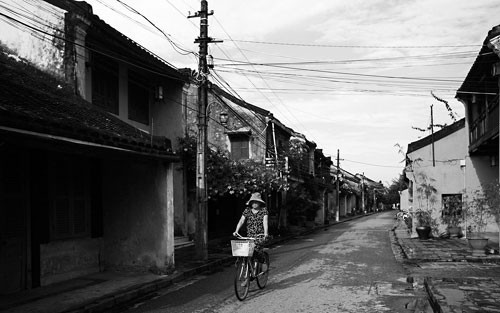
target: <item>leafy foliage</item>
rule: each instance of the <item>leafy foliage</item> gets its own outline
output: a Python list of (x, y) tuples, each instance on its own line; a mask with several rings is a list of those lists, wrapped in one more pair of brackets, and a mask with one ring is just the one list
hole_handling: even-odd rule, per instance
[(462, 202), (461, 195), (454, 195), (446, 197), (445, 198), (443, 194), (443, 208), (441, 218), (442, 222), (450, 226), (458, 226), (462, 220), (463, 216), (462, 215)]
[(316, 213), (320, 208), (320, 203), (316, 200), (319, 199), (319, 194), (317, 184), (307, 182), (301, 183), (293, 183), (290, 187), (290, 191), (288, 194), (288, 212), (290, 216), (290, 220), (292, 224), (295, 224), (301, 216), (305, 217), (309, 222), (315, 219)]
[(227, 152), (217, 149), (210, 152), (207, 162), (207, 175), (208, 192), (210, 197), (215, 197), (222, 196), (226, 194), (246, 196), (251, 193), (256, 192), (270, 193), (273, 190), (287, 190), (288, 188), (285, 177), (281, 176), (280, 172), (273, 167), (267, 167), (264, 163), (250, 159), (237, 161), (231, 160)]
[(414, 213), (415, 220), (417, 224), (417, 226), (431, 226), (433, 221), (432, 220), (431, 210), (421, 209), (417, 209)]
[[(264, 163), (253, 160), (242, 160), (236, 161), (231, 159), (228, 153), (220, 149), (208, 149), (207, 158), (207, 166), (206, 170), (208, 194), (209, 198), (214, 198), (221, 197), (225, 195), (233, 195), (239, 197), (247, 197), (249, 193), (258, 192), (267, 193), (273, 190), (287, 190), (288, 188), (286, 177), (273, 167), (267, 167)], [(189, 188), (195, 188), (196, 170), (196, 138), (193, 136), (188, 136), (183, 138), (179, 138), (180, 151), (187, 169), (188, 183)]]
[(398, 178), (394, 178), (391, 183), (391, 185), (387, 188), (382, 200), (384, 204), (392, 204), (399, 203), (400, 201), (400, 192), (408, 188), (408, 180), (404, 171), (399, 175), (399, 177)]
[(472, 233), (480, 233), (484, 232), (487, 225), (488, 218), (492, 216), (494, 217), (497, 223), (500, 223), (500, 186), (498, 181), (484, 185), (482, 189), (474, 191), (473, 195), (466, 208), (469, 224), (468, 231)]

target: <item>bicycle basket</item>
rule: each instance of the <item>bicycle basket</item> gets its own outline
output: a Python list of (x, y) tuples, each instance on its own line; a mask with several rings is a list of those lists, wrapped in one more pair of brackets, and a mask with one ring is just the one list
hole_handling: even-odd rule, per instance
[(231, 240), (232, 255), (235, 256), (252, 256), (254, 251), (255, 244), (253, 240)]

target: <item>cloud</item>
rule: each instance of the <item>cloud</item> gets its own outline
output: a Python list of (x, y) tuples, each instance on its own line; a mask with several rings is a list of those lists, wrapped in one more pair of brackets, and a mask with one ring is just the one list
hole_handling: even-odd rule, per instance
[[(430, 91), (435, 90), (438, 96), (449, 101), (455, 111), (464, 116), (463, 105), (454, 100), (454, 93), (469, 70), (488, 31), (499, 22), (494, 12), (498, 11), (497, 0), (470, 1), (460, 0), (370, 0), (316, 0), (307, 2), (295, 0), (279, 1), (257, 0), (243, 2), (231, 0), (209, 0), (209, 9), (216, 13), (208, 19), (210, 36), (217, 38), (241, 40), (358, 46), (358, 48), (323, 48), (308, 46), (267, 45), (226, 41), (216, 46), (210, 44), (210, 52), (214, 57), (246, 62), (296, 62), (308, 60), (365, 60), (375, 58), (404, 57), (387, 61), (333, 63), (307, 67), (311, 69), (404, 77), (451, 77), (458, 81), (440, 84), (436, 82), (404, 83), (400, 80), (384, 80), (380, 78), (309, 72), (307, 77), (301, 76), (303, 72), (288, 69), (286, 73), (297, 77), (277, 77), (275, 73), (286, 70), (266, 67), (249, 66), (239, 73), (222, 72), (225, 68), (217, 67), (217, 63), (233, 63), (216, 59), (216, 71), (248, 102), (271, 111), (280, 121), (316, 142), (319, 148), (335, 156), (338, 148), (344, 158), (364, 163), (397, 166), (393, 168), (372, 166), (346, 161), (341, 165), (354, 172), (364, 172), (375, 180), (389, 181), (402, 171), (401, 156), (394, 147), (395, 142), (403, 146), (425, 135), (411, 128), (414, 126), (424, 128), (430, 124), (430, 105), (434, 103), (434, 121), (441, 124), (452, 123), (445, 108), (431, 97)], [(193, 12), (199, 10), (199, 2), (193, 1), (170, 0), (145, 2), (127, 1), (133, 6), (143, 12), (184, 47), (197, 52), (198, 46), (192, 42), (198, 35), (199, 19), (186, 19), (187, 11)], [(153, 34), (94, 0), (90, 0), (96, 7), (95, 12), (114, 27), (179, 67), (197, 68), (196, 57), (182, 55), (174, 50), (169, 43), (157, 34)], [(469, 57), (452, 61), (463, 64), (443, 66), (435, 65), (450, 62), (447, 58), (419, 59), (407, 59), (412, 56), (457, 52), (472, 51)], [(445, 45), (458, 46), (472, 44), (476, 47), (436, 48), (367, 48), (366, 46), (429, 46)], [(114, 2), (111, 7), (128, 15), (134, 16)], [(417, 93), (421, 97), (400, 95), (403, 93)], [(348, 84), (331, 80), (348, 80)], [(170, 3), (186, 15), (180, 14)], [(321, 79), (330, 75), (330, 80)], [(277, 90), (269, 93), (268, 88)]]

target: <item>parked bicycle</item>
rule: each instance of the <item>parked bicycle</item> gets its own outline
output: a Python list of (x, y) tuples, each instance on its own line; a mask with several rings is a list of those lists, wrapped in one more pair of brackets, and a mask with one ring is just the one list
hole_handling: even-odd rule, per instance
[(256, 280), (258, 286), (261, 290), (266, 286), (268, 278), (270, 262), (268, 253), (266, 251), (262, 251), (264, 263), (260, 263), (254, 254), (255, 240), (259, 238), (263, 238), (264, 234), (259, 234), (256, 238), (239, 236), (237, 240), (231, 240), (232, 255), (236, 257), (235, 267), (236, 271), (234, 281), (234, 288), (236, 296), (241, 302), (247, 297), (251, 281)]

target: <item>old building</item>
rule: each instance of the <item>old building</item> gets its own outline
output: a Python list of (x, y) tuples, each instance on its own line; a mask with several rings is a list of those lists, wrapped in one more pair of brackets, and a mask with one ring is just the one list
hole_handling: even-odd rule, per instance
[(175, 138), (183, 134), (182, 112), (184, 77), (175, 68), (111, 27), (92, 13), (92, 8), (83, 2), (53, 0), (20, 7), (16, 1), (7, 1), (14, 13), (21, 8), (23, 14), (11, 14), (0, 22), (2, 51), (0, 58), (0, 159), (0, 293), (4, 294), (57, 282), (106, 269), (141, 270), (161, 270), (174, 265), (174, 206), (183, 206), (182, 171), (178, 170), (179, 157), (175, 153)]
[[(207, 113), (207, 132), (209, 149), (221, 151), (229, 156), (233, 161), (251, 160), (271, 166), (284, 166), (282, 161), (285, 153), (288, 149), (288, 141), (293, 131), (284, 125), (270, 112), (236, 97), (214, 84), (210, 84)], [(249, 190), (243, 195), (233, 195), (229, 194), (211, 198), (208, 204), (208, 232), (209, 238), (224, 236), (231, 234), (245, 206), (245, 200), (249, 195)], [(286, 212), (283, 205), (284, 193), (280, 191), (274, 190), (265, 194), (270, 216), (269, 221), (271, 226), (277, 228), (286, 223)], [(198, 88), (194, 78), (189, 89), (185, 117), (187, 128), (186, 134), (193, 137), (197, 133), (198, 113), (197, 98)], [(180, 223), (187, 226), (194, 224), (190, 219), (194, 218), (194, 190), (189, 190), (190, 205), (186, 212), (179, 212), (175, 214)], [(210, 193), (213, 186), (208, 185), (208, 189)]]
[[(468, 156), (465, 161), (465, 178), (466, 192), (471, 195), (477, 192), (482, 192), (499, 179), (499, 118), (500, 62), (500, 26), (496, 25), (489, 31), (477, 56), (461, 86), (457, 91), (456, 98), (464, 104), (466, 116), (465, 123)], [(493, 216), (486, 230), (490, 233), (498, 232), (499, 222), (495, 223)]]
[(466, 162), (467, 174), (467, 183), (470, 188), (477, 188), (481, 185), (493, 180), (498, 179), (499, 175), (498, 159), (499, 155), (499, 93), (500, 71), (500, 26), (496, 26), (489, 32), (475, 61), (461, 86), (457, 91), (456, 98), (464, 104), (466, 116), (465, 125), (467, 132), (469, 157)]
[(467, 146), (465, 124), (465, 119), (461, 119), (453, 124), (408, 145), (407, 154), (406, 175), (409, 180), (408, 199), (404, 206), (413, 210), (427, 210), (431, 211), (436, 236), (446, 231), (448, 226), (442, 219), (444, 206), (451, 201), (458, 202), (454, 209), (461, 210), (461, 203), (465, 198), (465, 160), (467, 156)]

